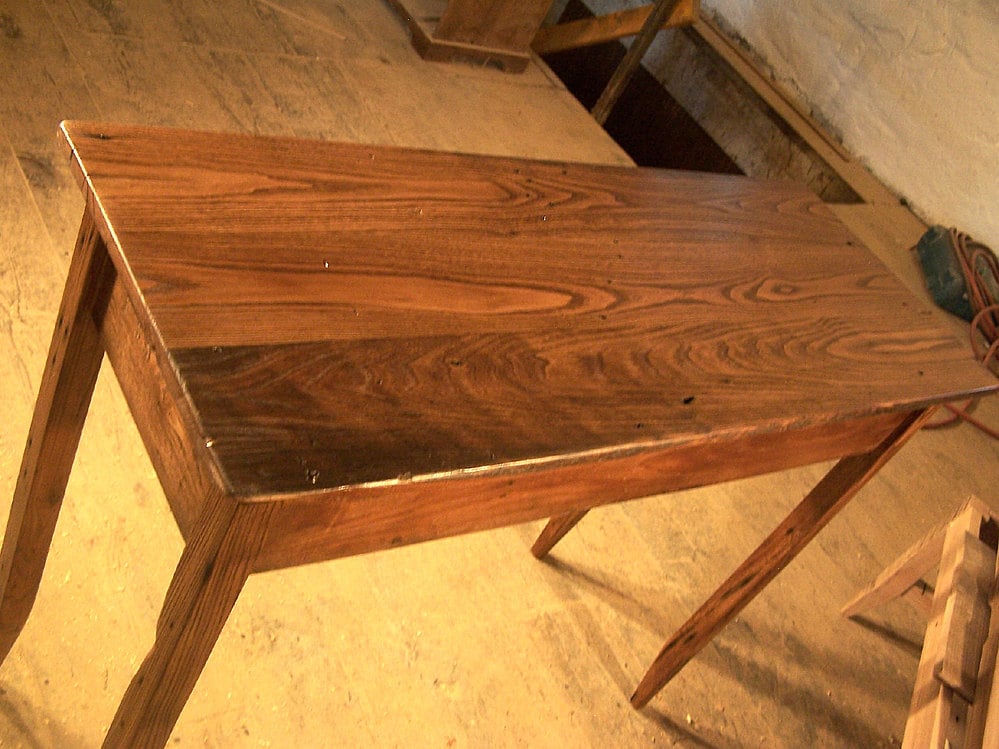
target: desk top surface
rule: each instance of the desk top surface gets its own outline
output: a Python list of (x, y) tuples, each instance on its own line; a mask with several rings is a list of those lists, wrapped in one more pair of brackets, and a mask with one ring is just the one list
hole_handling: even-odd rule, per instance
[(972, 361), (969, 346), (958, 340), (804, 186), (737, 177), (435, 153), (395, 148), (64, 122), (76, 172), (92, 199), (115, 263), (185, 389), (216, 462), (235, 494), (280, 493), (625, 453), (811, 426), (919, 407), (997, 388), (995, 379)]

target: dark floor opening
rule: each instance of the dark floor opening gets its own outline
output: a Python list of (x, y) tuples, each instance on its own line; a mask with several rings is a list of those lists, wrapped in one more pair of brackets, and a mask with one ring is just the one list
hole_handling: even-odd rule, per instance
[[(639, 67), (618, 101), (605, 124), (605, 129), (639, 166), (656, 167), (731, 174), (744, 173), (682, 106), (673, 99), (660, 82), (643, 67)], [(594, 105), (627, 50), (622, 43), (616, 41), (547, 55), (543, 58), (573, 95), (589, 110)], [(571, 0), (560, 21), (568, 21), (593, 16), (592, 12), (579, 0)]]

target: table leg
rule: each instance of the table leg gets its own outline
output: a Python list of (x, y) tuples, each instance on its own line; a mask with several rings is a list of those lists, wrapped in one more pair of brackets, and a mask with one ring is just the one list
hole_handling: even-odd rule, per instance
[(71, 469), (103, 356), (100, 327), (115, 274), (105, 246), (88, 213), (84, 218), (74, 252), (22, 460), (0, 557), (0, 662), (6, 657), (26, 622), (35, 599)]
[(268, 503), (242, 504), (220, 496), (209, 501), (193, 537), (185, 548), (167, 592), (158, 622), (154, 644), (125, 693), (104, 743), (104, 747), (160, 747), (164, 746), (203, 668), (247, 578), (265, 535), (272, 506)]
[(532, 546), (531, 551), (534, 556), (539, 559), (544, 558), (553, 547), (565, 535), (587, 514), (588, 510), (582, 510), (565, 513), (550, 519)]
[(811, 540), (854, 495), (897, 451), (922, 426), (932, 409), (910, 413), (895, 430), (870, 452), (845, 458), (839, 461), (787, 517), (666, 643), (630, 698), (634, 708), (644, 707), (653, 696), (769, 583)]

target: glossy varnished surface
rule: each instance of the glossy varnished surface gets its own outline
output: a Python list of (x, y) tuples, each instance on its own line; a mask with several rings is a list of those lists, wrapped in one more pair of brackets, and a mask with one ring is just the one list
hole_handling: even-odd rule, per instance
[(825, 424), (892, 410), (909, 410), (957, 393), (994, 387), (994, 381), (968, 363), (968, 353), (809, 192), (792, 184), (622, 168), (554, 164), (360, 146), (70, 123), (65, 126), (80, 176), (93, 188), (120, 274), (135, 278), (134, 304), (147, 310), (190, 398), (206, 443), (236, 495), (282, 493), (537, 461), (570, 461), (586, 455), (622, 455), (661, 447)]

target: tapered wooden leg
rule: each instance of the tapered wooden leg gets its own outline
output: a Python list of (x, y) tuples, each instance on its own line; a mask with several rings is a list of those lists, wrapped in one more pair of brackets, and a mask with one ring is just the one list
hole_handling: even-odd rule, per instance
[(921, 411), (908, 415), (899, 426), (871, 452), (841, 459), (788, 516), (667, 642), (638, 686), (631, 699), (633, 707), (641, 708), (784, 568), (855, 494), (924, 423), (931, 411)]
[(87, 213), (84, 219), (73, 256), (27, 440), (0, 555), (0, 662), (6, 657), (24, 625), (34, 602), (103, 355), (99, 329), (114, 276), (106, 249)]
[(158, 623), (154, 645), (127, 689), (104, 743), (105, 747), (151, 748), (164, 746), (205, 664), (246, 579), (266, 533), (271, 507), (270, 503), (240, 504), (225, 497), (210, 499), (193, 537), (185, 548), (167, 593)]
[(551, 518), (531, 548), (532, 555), (541, 560), (566, 533), (567, 533), (587, 514), (588, 510), (580, 510), (567, 513)]

